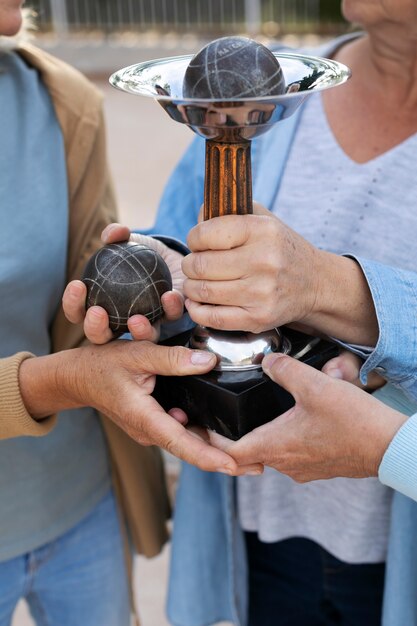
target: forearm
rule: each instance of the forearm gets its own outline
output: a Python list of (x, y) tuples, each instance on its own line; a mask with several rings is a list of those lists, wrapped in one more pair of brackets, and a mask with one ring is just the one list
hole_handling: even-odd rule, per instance
[(373, 346), (377, 343), (378, 335), (378, 322), (370, 289), (360, 265), (353, 259), (318, 250), (318, 261), (315, 271), (319, 274), (320, 278), (316, 292), (316, 296), (312, 312), (303, 321), (318, 333), (334, 337), (346, 343)]
[(23, 402), (29, 414), (36, 419), (40, 419), (66, 409), (76, 408), (84, 405), (82, 398), (83, 363), (82, 354), (86, 355), (87, 349), (80, 348), (60, 352), (45, 356), (28, 359), (22, 362), (19, 371), (19, 385)]
[(31, 360), (35, 358), (31, 353), (26, 352), (22, 352), (0, 359), (0, 440), (23, 436), (40, 436), (45, 435), (53, 428), (55, 420), (53, 415), (49, 415), (47, 419), (36, 420), (27, 410), (22, 397), (19, 377), (22, 364), (27, 360)]

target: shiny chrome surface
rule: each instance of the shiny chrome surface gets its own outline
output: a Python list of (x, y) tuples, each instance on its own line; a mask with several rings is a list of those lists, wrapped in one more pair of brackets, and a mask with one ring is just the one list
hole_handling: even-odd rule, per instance
[(220, 331), (200, 326), (195, 326), (189, 342), (191, 348), (206, 350), (215, 354), (218, 358), (218, 363), (214, 369), (222, 371), (259, 369), (264, 356), (272, 352), (280, 352), (287, 354), (291, 348), (291, 344), (278, 328), (258, 334), (247, 333), (239, 331)]
[(175, 121), (188, 125), (196, 133), (206, 138), (215, 139), (224, 136), (224, 129), (233, 129), (237, 139), (252, 139), (266, 131), (275, 123), (290, 116), (308, 95), (344, 83), (350, 76), (350, 70), (345, 66), (332, 60), (316, 57), (294, 54), (274, 53), (281, 65), (286, 81), (286, 93), (282, 95), (256, 98), (224, 100), (220, 101), (207, 99), (191, 100), (183, 97), (183, 80), (185, 72), (193, 55), (188, 55), (154, 60), (126, 67), (114, 73), (110, 78), (110, 82), (113, 86), (131, 94), (152, 97), (156, 99), (170, 116)]

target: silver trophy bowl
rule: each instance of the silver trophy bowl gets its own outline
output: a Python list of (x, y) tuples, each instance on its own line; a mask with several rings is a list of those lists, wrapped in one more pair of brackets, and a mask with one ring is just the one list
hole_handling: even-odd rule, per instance
[[(275, 124), (291, 116), (307, 97), (313, 94), (345, 83), (350, 76), (350, 70), (342, 64), (325, 58), (289, 53), (274, 53), (283, 71), (286, 87), (283, 95), (254, 98), (212, 99), (191, 99), (183, 96), (184, 75), (193, 55), (188, 55), (152, 60), (129, 66), (112, 74), (109, 80), (113, 86), (129, 94), (155, 98), (174, 121), (187, 125), (196, 133), (207, 140), (229, 140), (233, 142), (248, 141), (268, 131)], [(237, 371), (260, 368), (263, 357), (270, 352), (290, 352), (291, 344), (278, 328), (259, 334), (236, 332), (224, 332), (197, 326), (190, 340), (190, 347), (206, 349), (216, 354), (218, 358), (217, 369), (223, 371)]]

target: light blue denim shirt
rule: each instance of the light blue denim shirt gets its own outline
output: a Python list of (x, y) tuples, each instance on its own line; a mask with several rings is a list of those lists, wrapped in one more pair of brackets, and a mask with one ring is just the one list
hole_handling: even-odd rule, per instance
[[(222, 475), (208, 474), (184, 463), (176, 501), (168, 606), (170, 622), (176, 626), (205, 626), (225, 619), (241, 626), (246, 625), (246, 564), (243, 538), (236, 514), (234, 480)], [(384, 266), (375, 262), (355, 257), (362, 268), (371, 290), (379, 325), (379, 340), (374, 349), (351, 348), (365, 359), (360, 376), (364, 381), (371, 370), (376, 369), (413, 398), (417, 400), (417, 274)], [(417, 510), (417, 503), (397, 492), (394, 497), (388, 553), (383, 626), (417, 626)], [(175, 237), (185, 242), (188, 231), (195, 225), (203, 198), (204, 168), (204, 140), (196, 139), (179, 164), (165, 189), (154, 228), (151, 232)], [(296, 114), (279, 124), (275, 132), (267, 134), (253, 142), (254, 198), (269, 208), (279, 187), (287, 156), (300, 116)], [(417, 415), (402, 427), (385, 454), (380, 470), (380, 480), (417, 500)], [(273, 178), (269, 174), (272, 163), (276, 172)]]

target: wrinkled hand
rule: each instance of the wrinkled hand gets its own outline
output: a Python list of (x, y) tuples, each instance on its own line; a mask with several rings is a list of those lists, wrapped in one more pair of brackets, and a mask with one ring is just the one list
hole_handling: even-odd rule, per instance
[(254, 204), (254, 210), (257, 214), (219, 217), (200, 223), (191, 230), (188, 237), (188, 245), (193, 253), (183, 258), (182, 268), (187, 278), (184, 283), (184, 292), (186, 296), (186, 306), (193, 320), (201, 325), (222, 329), (258, 332), (296, 320), (301, 321), (307, 317), (312, 310), (317, 297), (319, 272), (315, 270), (320, 252), (271, 213), (259, 205)]
[[(130, 240), (150, 247), (160, 254), (167, 264), (171, 273), (173, 284), (173, 290), (163, 294), (161, 300), (166, 320), (174, 320), (182, 317), (184, 304), (183, 289), (184, 275), (182, 271), (181, 264), (183, 258), (181, 254), (171, 249), (158, 240), (143, 235), (131, 233), (128, 228), (117, 224), (111, 224), (103, 230), (102, 237), (103, 244), (106, 244)], [(87, 291), (83, 281), (75, 280), (69, 283), (65, 290), (62, 301), (64, 312), (69, 321), (76, 324), (84, 323), (84, 333), (91, 342), (97, 344), (103, 344), (113, 339), (113, 334), (109, 327), (108, 315), (102, 307), (94, 306), (85, 311), (85, 303)], [(135, 315), (128, 320), (129, 331), (135, 340), (146, 340), (157, 341), (159, 334), (159, 324), (151, 325), (145, 316)]]
[(45, 356), (24, 360), (19, 371), (19, 379), (24, 403), (29, 413), (37, 419), (66, 408), (91, 406), (108, 416), (131, 437), (143, 445), (158, 445), (176, 456), (205, 470), (236, 474), (257, 470), (262, 472), (262, 466), (239, 468), (231, 457), (190, 432), (164, 411), (151, 395), (155, 386), (156, 374), (185, 376), (205, 373), (215, 365), (217, 359), (213, 355), (180, 347), (166, 347), (143, 341), (139, 342), (119, 340), (102, 345), (90, 345)]
[(363, 385), (359, 378), (360, 374), (360, 370), (363, 362), (358, 356), (348, 351), (342, 351), (340, 355), (330, 360), (323, 366), (322, 371), (330, 377), (346, 381), (366, 391), (371, 392), (375, 391), (386, 384), (386, 380), (375, 372), (370, 372), (368, 376), (367, 384)]
[(288, 356), (274, 355), (265, 357), (263, 364), (264, 371), (276, 382), (288, 390), (294, 396), (296, 403), (294, 407), (271, 422), (252, 431), (236, 443), (214, 433), (209, 434), (212, 443), (232, 456), (238, 464), (250, 464), (256, 462), (272, 467), (300, 482), (344, 476), (355, 478), (376, 476), (383, 455), (389, 443), (407, 418), (349, 383), (334, 379)]
[(200, 223), (190, 231), (188, 242), (192, 254), (185, 257), (182, 266), (187, 279), (184, 284), (187, 308), (193, 320), (202, 325), (220, 329), (257, 332), (295, 322), (311, 329), (314, 334), (336, 337), (348, 343), (374, 345), (378, 339), (379, 329), (371, 292), (360, 265), (353, 259), (327, 252), (314, 247), (259, 204), (254, 203), (254, 215), (229, 215), (208, 220)]

